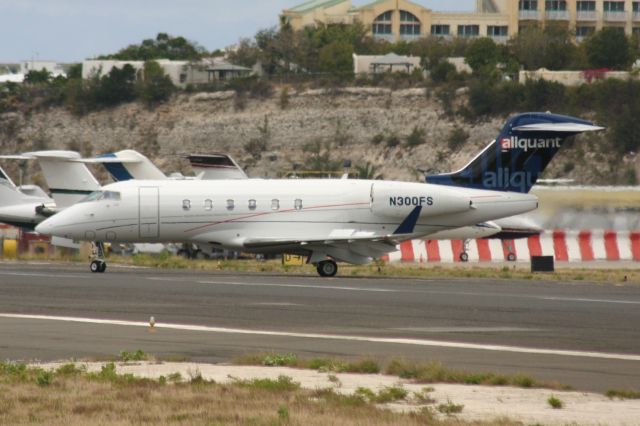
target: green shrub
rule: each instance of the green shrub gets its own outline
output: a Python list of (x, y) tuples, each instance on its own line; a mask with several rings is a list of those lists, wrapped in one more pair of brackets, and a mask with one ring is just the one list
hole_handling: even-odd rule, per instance
[(424, 129), (414, 125), (412, 132), (406, 138), (406, 144), (409, 148), (418, 146), (423, 144), (427, 141), (425, 139), (426, 133)]
[(280, 421), (287, 422), (289, 419), (289, 413), (288, 408), (284, 405), (280, 405), (278, 409), (278, 416), (280, 420)]
[(375, 398), (375, 402), (380, 403), (386, 403), (405, 399), (409, 393), (403, 388), (394, 386), (395, 387), (387, 387), (379, 391)]
[(449, 400), (447, 400), (447, 403), (438, 405), (437, 410), (441, 413), (448, 415), (456, 414), (462, 412), (464, 407), (464, 405), (460, 404), (455, 404), (453, 403)]
[(137, 361), (142, 361), (149, 360), (150, 356), (143, 351), (144, 350), (139, 349), (135, 352), (121, 351), (119, 357), (122, 362)]
[(454, 152), (459, 150), (467, 141), (469, 138), (470, 134), (461, 127), (455, 126), (450, 132), (447, 138), (447, 145), (450, 151)]
[(640, 392), (633, 390), (627, 390), (609, 389), (605, 395), (610, 398), (629, 399), (640, 399)]
[(387, 137), (386, 142), (386, 147), (389, 148), (394, 148), (400, 145), (401, 142), (399, 137), (395, 134), (391, 134)]
[(84, 372), (84, 370), (79, 368), (73, 363), (69, 363), (61, 366), (56, 370), (56, 374), (58, 375), (67, 376), (73, 376), (78, 375)]
[(262, 361), (262, 365), (269, 366), (296, 366), (298, 362), (296, 354), (290, 353), (288, 354), (274, 354), (265, 356)]
[(375, 135), (374, 135), (371, 141), (372, 144), (378, 146), (376, 145), (380, 145), (385, 140), (385, 136), (383, 133), (379, 133)]
[(43, 386), (48, 386), (52, 383), (54, 374), (50, 371), (41, 370), (43, 371), (38, 372), (38, 374), (36, 378), (36, 383), (40, 386), (45, 387)]
[(343, 367), (343, 372), (355, 373), (374, 374), (378, 374), (381, 369), (379, 365), (375, 360), (366, 358), (362, 360), (348, 363)]
[(553, 395), (549, 397), (547, 401), (550, 406), (554, 409), (559, 409), (563, 408), (563, 402), (559, 399)]
[(245, 387), (258, 389), (270, 391), (291, 391), (296, 390), (300, 388), (300, 383), (293, 381), (291, 377), (282, 375), (280, 375), (277, 380), (269, 379), (255, 379), (247, 381), (237, 381), (238, 384)]
[(446, 60), (441, 60), (438, 64), (434, 66), (431, 70), (430, 76), (433, 81), (437, 83), (442, 83), (451, 81), (455, 79), (457, 75), (457, 71), (455, 66)]

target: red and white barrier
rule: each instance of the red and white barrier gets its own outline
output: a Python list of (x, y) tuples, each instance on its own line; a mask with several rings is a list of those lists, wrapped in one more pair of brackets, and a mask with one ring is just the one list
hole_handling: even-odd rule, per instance
[[(627, 232), (605, 231), (556, 231), (544, 231), (542, 234), (524, 239), (510, 240), (482, 239), (470, 240), (467, 248), (468, 262), (502, 262), (507, 260), (510, 253), (514, 254), (518, 261), (530, 261), (531, 256), (553, 256), (557, 262), (620, 261), (640, 261), (640, 231)], [(413, 240), (404, 242), (398, 246), (398, 251), (389, 254), (384, 259), (392, 263), (417, 263), (440, 262), (445, 263), (460, 262), (460, 254), (463, 250), (463, 240)]]

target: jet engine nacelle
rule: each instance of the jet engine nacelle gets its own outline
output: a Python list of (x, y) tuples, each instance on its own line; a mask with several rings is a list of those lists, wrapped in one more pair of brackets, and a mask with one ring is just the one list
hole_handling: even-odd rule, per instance
[(466, 212), (472, 208), (472, 202), (469, 196), (463, 192), (451, 188), (415, 183), (391, 182), (373, 183), (372, 190), (372, 210), (375, 215), (397, 218), (405, 218), (417, 207), (421, 207), (420, 217), (436, 216)]

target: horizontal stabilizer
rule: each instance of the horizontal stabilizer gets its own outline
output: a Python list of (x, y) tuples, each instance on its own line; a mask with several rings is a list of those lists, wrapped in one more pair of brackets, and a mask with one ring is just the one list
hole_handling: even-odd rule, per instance
[(531, 124), (513, 127), (513, 130), (521, 132), (541, 132), (578, 133), (604, 130), (604, 127), (587, 124), (577, 123), (537, 123), (535, 124)]

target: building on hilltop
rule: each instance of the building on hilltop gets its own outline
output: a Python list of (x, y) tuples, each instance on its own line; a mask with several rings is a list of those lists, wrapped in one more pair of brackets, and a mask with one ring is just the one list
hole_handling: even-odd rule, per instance
[[(161, 59), (155, 60), (169, 77), (175, 86), (184, 88), (189, 85), (205, 84), (220, 81), (243, 77), (247, 77), (255, 73), (253, 69), (241, 67), (227, 63), (223, 58), (213, 57), (215, 58), (204, 58), (200, 61), (169, 60), (165, 59)], [(100, 77), (106, 75), (114, 68), (121, 68), (128, 64), (139, 74), (144, 67), (144, 61), (127, 60), (94, 59), (83, 61), (82, 68), (82, 76), (84, 80), (95, 76)]]
[(311, 0), (282, 12), (281, 20), (288, 23), (296, 30), (319, 23), (328, 24), (361, 22), (367, 27), (373, 37), (391, 41), (410, 40), (431, 35), (446, 37), (489, 37), (500, 43), (517, 34), (521, 28), (534, 24), (559, 23), (575, 30), (577, 39), (581, 39), (596, 31), (606, 27), (618, 28), (628, 34), (640, 34), (640, 0), (477, 0), (475, 12), (446, 12), (434, 11), (406, 0), (377, 0), (363, 6), (353, 7), (351, 0)]
[(376, 56), (370, 55), (359, 55), (353, 54), (354, 70), (354, 74), (367, 74), (371, 75), (396, 72), (411, 73), (416, 69), (421, 70), (420, 58), (411, 56), (402, 56), (392, 53)]

